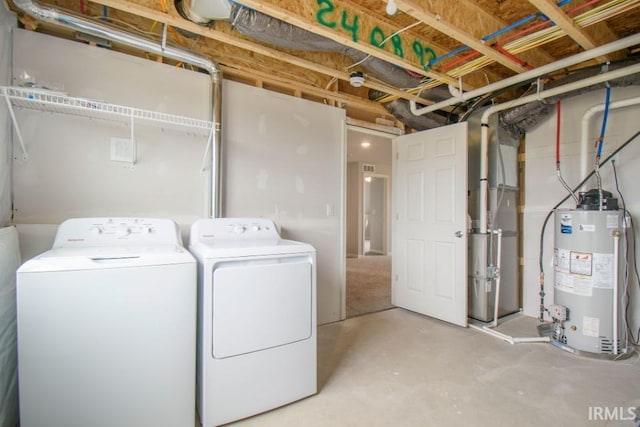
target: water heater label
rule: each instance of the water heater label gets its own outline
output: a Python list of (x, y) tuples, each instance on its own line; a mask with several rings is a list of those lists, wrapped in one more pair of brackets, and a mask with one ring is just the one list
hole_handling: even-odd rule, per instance
[(591, 337), (600, 337), (599, 328), (599, 318), (584, 316), (583, 319), (583, 330), (582, 328), (583, 335)]
[(574, 275), (556, 270), (555, 273), (555, 288), (562, 291), (573, 294), (578, 295), (592, 297), (593, 289), (591, 277), (586, 276)]
[(596, 230), (596, 226), (593, 224), (580, 224), (579, 226), (579, 230), (583, 232), (595, 232)]
[(618, 228), (618, 215), (607, 215), (606, 218), (606, 227), (609, 228)]
[(577, 252), (571, 251), (570, 266), (570, 272), (573, 274), (577, 274), (587, 276), (591, 276), (593, 267), (593, 254), (585, 252)]
[(570, 251), (565, 249), (555, 248), (554, 251), (554, 265), (556, 269), (564, 272), (569, 272), (570, 256)]
[(569, 214), (563, 213), (565, 214), (561, 214), (560, 221), (561, 234), (572, 234), (572, 218), (571, 214)]
[(593, 253), (593, 286), (598, 288), (613, 289), (613, 274), (614, 258), (613, 254)]

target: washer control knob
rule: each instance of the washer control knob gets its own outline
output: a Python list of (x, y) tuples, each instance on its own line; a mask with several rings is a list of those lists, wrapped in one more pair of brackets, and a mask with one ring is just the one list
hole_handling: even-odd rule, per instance
[(233, 232), (236, 234), (241, 234), (245, 232), (246, 231), (246, 227), (242, 225), (238, 225), (233, 228)]
[(92, 226), (89, 230), (92, 234), (96, 235), (100, 235), (104, 232), (103, 231), (102, 227), (96, 226)]
[(131, 229), (128, 227), (123, 227), (119, 229), (118, 228), (117, 235), (120, 237), (125, 237), (131, 234)]
[(252, 231), (257, 232), (261, 231), (261, 227), (258, 225), (253, 225), (251, 228)]
[(146, 234), (153, 234), (155, 233), (155, 229), (153, 227), (149, 226), (143, 228), (143, 232)]

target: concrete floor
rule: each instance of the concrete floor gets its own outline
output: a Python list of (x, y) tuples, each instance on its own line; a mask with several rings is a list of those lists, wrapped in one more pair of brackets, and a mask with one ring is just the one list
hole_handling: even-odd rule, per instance
[[(454, 326), (401, 309), (393, 309), (319, 327), (318, 333), (319, 394), (295, 403), (233, 424), (237, 426), (403, 426), (563, 426), (634, 426), (635, 422), (589, 421), (589, 406), (623, 407), (627, 417), (627, 407), (640, 407), (640, 365), (636, 354), (626, 361), (610, 362), (581, 358), (555, 348), (548, 344), (524, 344), (512, 345), (476, 331)], [(519, 318), (506, 322), (506, 333), (535, 336), (536, 319)]]

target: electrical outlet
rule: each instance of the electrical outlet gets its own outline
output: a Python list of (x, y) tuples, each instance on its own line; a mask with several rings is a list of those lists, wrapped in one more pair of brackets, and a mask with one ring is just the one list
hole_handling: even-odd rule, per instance
[(113, 161), (135, 163), (135, 154), (134, 141), (129, 138), (125, 138), (111, 137), (111, 154), (110, 159)]

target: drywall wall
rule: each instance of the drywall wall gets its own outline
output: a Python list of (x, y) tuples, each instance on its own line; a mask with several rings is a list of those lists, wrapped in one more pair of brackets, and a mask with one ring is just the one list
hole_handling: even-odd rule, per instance
[[(16, 304), (15, 272), (20, 262), (20, 258), (17, 232), (14, 227), (5, 227), (11, 221), (11, 161), (12, 157), (11, 128), (9, 112), (4, 99), (0, 99), (0, 427), (15, 427), (18, 422), (17, 355)], [(0, 85), (9, 86), (11, 78), (11, 56), (13, 32), (15, 27), (15, 16), (8, 11), (5, 2), (0, 2)]]
[[(538, 281), (539, 275), (538, 259), (541, 227), (547, 212), (567, 194), (558, 181), (555, 170), (555, 147), (556, 115), (552, 112), (544, 122), (526, 135), (525, 190), (525, 202), (523, 235), (524, 251), (523, 303), (525, 315), (537, 316), (539, 311)], [(605, 97), (604, 89), (562, 101), (561, 128), (561, 165), (564, 178), (573, 187), (583, 178), (580, 173), (580, 155), (582, 151), (580, 143), (581, 123), (583, 115), (591, 106), (604, 103)], [(633, 144), (617, 155), (620, 188), (636, 223), (636, 238), (640, 239), (640, 189), (637, 183), (637, 170), (640, 159), (640, 140), (637, 139)], [(640, 129), (638, 125), (639, 106), (610, 111), (606, 133), (603, 159)], [(553, 297), (553, 217), (545, 233), (544, 254), (546, 304), (552, 304)], [(589, 129), (590, 141), (588, 153), (591, 171), (595, 154), (593, 144), (599, 135), (603, 117), (601, 113), (594, 116)], [(612, 88), (611, 102), (640, 96), (640, 88), (636, 87)], [(636, 331), (640, 322), (640, 299), (637, 285), (633, 285), (632, 300), (633, 321)], [(616, 194), (611, 164), (602, 167), (603, 188)], [(596, 188), (595, 179), (588, 183), (587, 188)], [(563, 207), (572, 208), (571, 203), (567, 202)]]
[[(347, 256), (352, 257), (362, 256), (364, 254), (363, 247), (363, 236), (362, 232), (364, 213), (363, 201), (365, 172), (362, 172), (363, 162), (348, 162), (347, 169)], [(391, 164), (375, 163), (366, 163), (375, 167), (375, 174), (367, 174), (386, 178), (387, 203), (385, 205), (385, 215), (387, 219), (384, 229), (386, 244), (387, 254), (390, 254), (391, 246), (391, 189), (392, 169)]]
[(360, 222), (360, 211), (359, 207), (362, 199), (362, 188), (360, 180), (360, 175), (361, 163), (357, 162), (348, 162), (347, 167), (347, 183), (346, 206), (347, 224), (346, 222), (347, 257), (351, 257), (355, 258), (362, 253)]
[(0, 427), (16, 427), (18, 419), (18, 392), (17, 369), (17, 340), (16, 317), (16, 287), (15, 272), (20, 264), (18, 241), (18, 234), (15, 227), (0, 228)]
[(223, 138), (225, 145), (223, 151), (223, 214), (228, 217), (263, 217), (272, 219), (281, 228), (283, 237), (311, 243), (317, 251), (318, 323), (327, 323), (344, 318), (345, 215), (344, 200), (345, 176), (345, 110), (233, 82), (225, 81), (223, 104)]
[[(11, 131), (11, 125), (9, 112), (5, 101), (0, 99), (0, 214), (0, 227), (8, 225), (11, 218), (11, 160), (12, 156)], [(6, 86), (10, 85), (11, 79), (11, 62), (12, 38), (15, 25), (15, 18), (13, 14), (8, 11), (5, 2), (1, 2), (0, 7), (0, 85)]]
[(365, 216), (368, 220), (368, 238), (370, 241), (370, 252), (378, 254), (386, 254), (386, 238), (385, 234), (386, 230), (385, 222), (386, 206), (387, 202), (386, 198), (386, 178), (380, 177), (371, 177), (371, 182), (365, 182)]
[[(55, 227), (42, 227), (43, 224), (57, 224), (70, 217), (109, 216), (168, 217), (179, 223), (185, 233), (193, 220), (206, 215), (208, 202), (208, 172), (201, 172), (207, 137), (138, 122), (134, 123), (134, 133), (137, 144), (137, 161), (136, 165), (111, 160), (111, 137), (130, 138), (131, 123), (116, 123), (82, 117), (17, 109), (16, 115), (29, 155), (26, 161), (17, 155), (14, 164), (14, 220), (19, 227), (25, 248), (47, 249), (43, 243), (51, 240)], [(78, 97), (202, 119), (208, 119), (211, 99), (210, 79), (208, 75), (24, 30), (17, 30), (14, 37), (13, 72), (15, 83), (20, 83), (26, 74), (37, 84)], [(20, 149), (14, 137), (14, 151)], [(26, 259), (34, 253), (24, 253)]]

